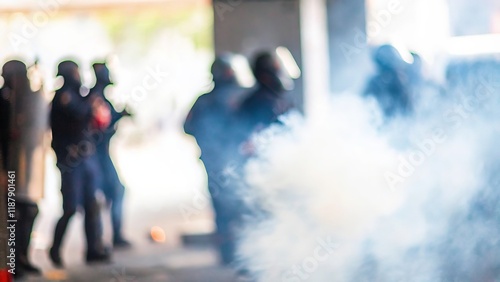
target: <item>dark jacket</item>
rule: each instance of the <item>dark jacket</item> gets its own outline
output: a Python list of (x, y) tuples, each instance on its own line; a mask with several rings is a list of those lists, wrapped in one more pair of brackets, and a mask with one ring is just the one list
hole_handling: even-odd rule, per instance
[(293, 104), (283, 95), (274, 93), (269, 89), (265, 87), (260, 87), (251, 94), (248, 97), (242, 104), (239, 109), (238, 117), (239, 123), (238, 130), (240, 133), (240, 137), (242, 141), (248, 139), (252, 134), (264, 129), (275, 123), (279, 123), (281, 122), (277, 119), (288, 111), (293, 108)]
[(9, 144), (10, 134), (10, 114), (11, 110), (10, 103), (7, 97), (6, 98), (5, 87), (0, 90), (0, 143), (2, 167), (5, 168), (7, 167), (7, 161)]
[[(61, 89), (57, 90), (52, 101), (50, 117), (50, 122), (52, 130), (52, 146), (57, 156), (58, 162), (65, 160), (69, 152), (72, 148), (85, 146), (84, 141), (88, 141), (88, 132), (92, 118), (92, 108), (90, 103), (86, 97), (82, 97), (79, 92), (79, 87), (64, 86)], [(79, 154), (80, 157), (84, 156)]]
[(116, 111), (116, 110), (110, 101), (105, 97), (104, 92), (105, 86), (97, 85), (91, 89), (89, 93), (89, 98), (95, 97), (99, 97), (105, 102), (108, 107), (110, 111), (111, 118), (109, 126), (103, 131), (97, 134), (103, 136), (95, 137), (94, 135), (93, 141), (97, 144), (95, 144), (99, 154), (109, 154), (109, 149), (110, 141), (113, 136), (116, 132), (116, 125), (119, 120), (123, 117), (122, 113)]
[(229, 153), (233, 138), (234, 131), (232, 127), (234, 123), (234, 111), (227, 102), (227, 98), (233, 95), (238, 95), (238, 91), (241, 92), (241, 88), (229, 86), (216, 87), (209, 93), (200, 96), (194, 104), (187, 117), (184, 125), (184, 129), (186, 133), (195, 137), (202, 153), (201, 158), (205, 163), (205, 165), (223, 165), (227, 159)]

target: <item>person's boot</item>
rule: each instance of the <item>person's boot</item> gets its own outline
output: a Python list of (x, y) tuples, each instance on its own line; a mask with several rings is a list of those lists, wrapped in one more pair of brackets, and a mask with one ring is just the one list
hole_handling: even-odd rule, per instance
[(31, 264), (26, 257), (22, 256), (19, 257), (18, 264), (19, 268), (23, 269), (27, 273), (39, 275), (41, 272), (38, 268)]
[(128, 249), (132, 247), (132, 244), (127, 240), (122, 237), (118, 237), (113, 240), (113, 247), (116, 249)]
[(25, 278), (26, 274), (26, 271), (25, 270), (18, 267), (17, 267), (14, 274), (12, 276), (14, 280), (12, 281), (17, 281), (21, 279)]
[(91, 251), (87, 251), (86, 260), (87, 264), (102, 263), (110, 263), (111, 261), (111, 252), (109, 248), (100, 248), (102, 249)]
[(56, 268), (63, 268), (64, 266), (58, 249), (54, 249), (54, 247), (52, 247), (49, 252), (49, 257), (53, 264)]

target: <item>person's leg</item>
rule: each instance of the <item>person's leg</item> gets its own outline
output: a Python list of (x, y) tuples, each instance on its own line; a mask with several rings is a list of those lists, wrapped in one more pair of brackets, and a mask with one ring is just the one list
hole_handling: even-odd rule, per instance
[(234, 256), (235, 252), (233, 240), (234, 242), (231, 226), (231, 211), (224, 208), (224, 204), (215, 199), (211, 202), (213, 202), (213, 206), (215, 213), (215, 220), (217, 228), (216, 238), (219, 251), (220, 260), (223, 265), (228, 265), (234, 262)]
[(96, 253), (102, 246), (101, 240), (102, 230), (101, 225), (99, 204), (95, 198), (89, 198), (87, 194), (84, 203), (84, 213), (85, 211), (84, 220), (84, 227), (86, 236), (87, 246), (87, 253)]
[(38, 213), (38, 207), (36, 203), (29, 202), (25, 201), (18, 201), (16, 208), (16, 214), (18, 217), (18, 230), (16, 239), (18, 243), (16, 250), (18, 253), (18, 258), (19, 266), (29, 272), (38, 273), (40, 271), (29, 262), (29, 246), (34, 223), (34, 221)]
[(96, 194), (99, 178), (99, 165), (95, 158), (90, 158), (84, 162), (85, 171), (84, 194), (85, 225), (85, 230), (87, 242), (87, 257), (86, 255), (87, 262), (96, 262), (109, 260), (109, 254), (105, 251), (102, 239), (102, 225), (99, 205), (97, 199)]
[(104, 176), (103, 190), (108, 202), (111, 204), (111, 215), (113, 234), (113, 242), (116, 247), (129, 247), (130, 243), (125, 239), (122, 233), (123, 211), (123, 206), (125, 191), (125, 189), (119, 178), (118, 174), (110, 157), (109, 154), (100, 155), (100, 161)]
[(111, 205), (111, 214), (113, 230), (113, 241), (116, 246), (123, 245), (130, 245), (124, 238), (122, 231), (122, 223), (123, 207), (123, 203), (125, 191), (124, 187), (120, 184), (116, 184), (114, 194)]
[(218, 248), (220, 260), (222, 264), (227, 265), (231, 264), (234, 260), (234, 254), (233, 241), (231, 229), (231, 211), (227, 202), (226, 195), (227, 191), (223, 188), (226, 186), (226, 180), (221, 171), (206, 165), (205, 165), (207, 169), (208, 187), (210, 194), (215, 215), (216, 231), (216, 244)]
[(62, 261), (60, 255), (60, 250), (69, 221), (76, 212), (79, 205), (82, 199), (82, 166), (78, 166), (69, 171), (61, 171), (61, 189), (63, 205), (63, 214), (56, 224), (53, 241), (53, 244), (50, 250), (50, 257), (53, 263), (58, 267), (62, 267)]

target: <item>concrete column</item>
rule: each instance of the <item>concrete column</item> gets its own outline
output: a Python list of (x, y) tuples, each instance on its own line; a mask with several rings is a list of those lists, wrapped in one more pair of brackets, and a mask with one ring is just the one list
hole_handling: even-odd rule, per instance
[(316, 114), (320, 114), (324, 107), (328, 107), (329, 88), (330, 80), (330, 69), (329, 60), (327, 19), (326, 6), (326, 0), (303, 0), (301, 6), (301, 27), (302, 37), (303, 63), (302, 72), (304, 84), (305, 102), (304, 107), (306, 113), (314, 118)]
[(330, 62), (330, 90), (334, 92), (339, 92), (349, 90), (359, 90), (363, 81), (360, 69), (366, 64), (367, 58), (366, 13), (365, 0), (326, 0), (327, 3), (329, 48)]
[(314, 108), (314, 104), (321, 104), (324, 96), (331, 92), (345, 91), (356, 86), (358, 91), (362, 87), (364, 78), (359, 70), (360, 65), (366, 66), (368, 55), (366, 51), (366, 17), (365, 0), (226, 0), (214, 0), (214, 43), (216, 53), (227, 51), (243, 54), (251, 59), (257, 51), (274, 49), (279, 46), (287, 47), (294, 56), (303, 72), (303, 76), (296, 82), (296, 89), (292, 93), (294, 101), (307, 111)]

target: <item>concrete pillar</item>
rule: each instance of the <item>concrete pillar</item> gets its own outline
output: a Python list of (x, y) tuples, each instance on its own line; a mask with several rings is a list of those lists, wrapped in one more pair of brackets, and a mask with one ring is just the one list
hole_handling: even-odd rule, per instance
[(363, 81), (360, 69), (365, 66), (368, 58), (367, 48), (366, 23), (366, 13), (365, 0), (326, 0), (326, 6), (327, 10), (330, 66), (330, 90), (334, 92), (339, 92), (349, 90), (358, 90), (362, 87)]
[(368, 55), (366, 51), (366, 18), (365, 0), (227, 0), (214, 0), (214, 43), (216, 53), (227, 51), (243, 54), (251, 59), (256, 52), (263, 50), (270, 50), (280, 46), (288, 47), (302, 70), (303, 76), (298, 81), (292, 95), (296, 104), (307, 111), (322, 103), (329, 92), (344, 91), (355, 86), (362, 88), (364, 78), (359, 71), (359, 65), (366, 66)]

